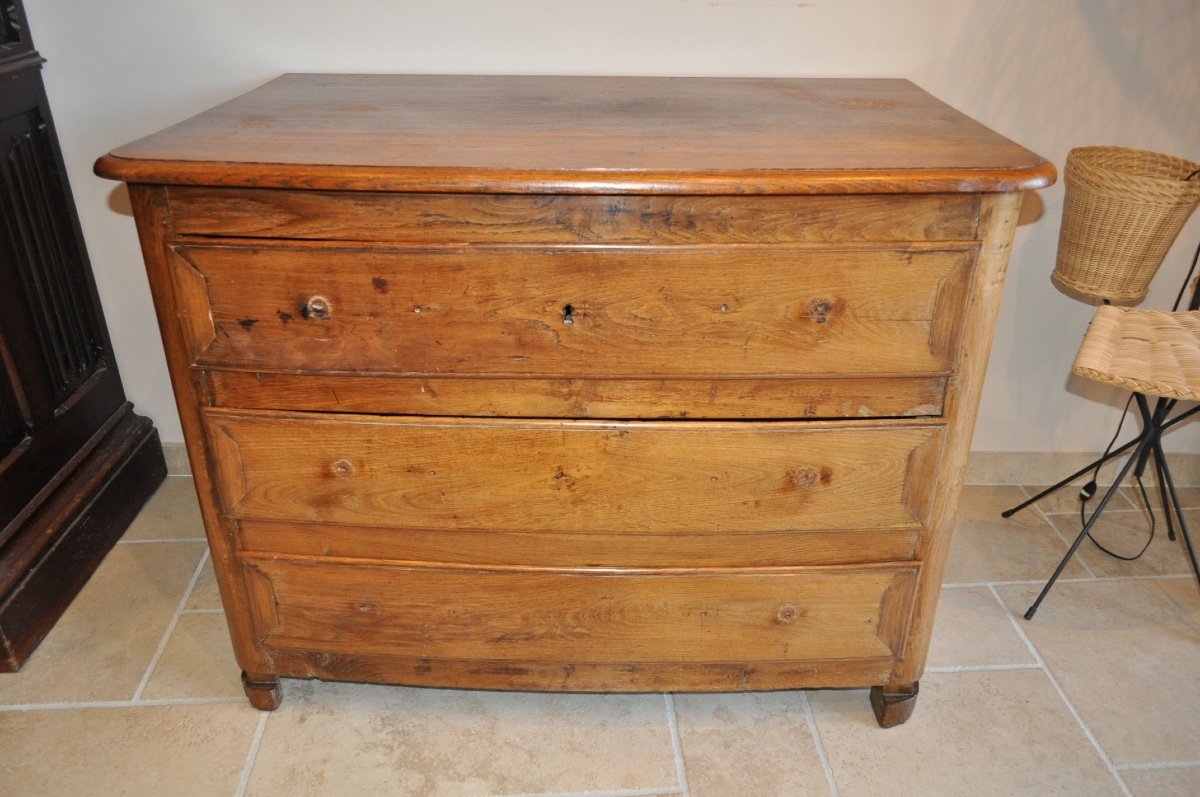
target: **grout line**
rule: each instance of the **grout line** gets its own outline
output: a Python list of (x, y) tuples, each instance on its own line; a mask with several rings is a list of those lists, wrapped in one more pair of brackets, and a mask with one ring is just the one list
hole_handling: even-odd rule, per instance
[(667, 718), (671, 736), (672, 745), (680, 791), (683, 797), (689, 797), (690, 793), (682, 751), (682, 743), (679, 731), (677, 715), (672, 693), (668, 692), (664, 694)]
[(211, 553), (210, 549), (206, 547), (201, 559), (187, 586), (185, 593), (181, 598), (177, 609), (177, 613), (181, 613), (185, 610), (186, 604), (191, 595), (203, 569), (210, 559)]
[(180, 616), (188, 615), (224, 614), (224, 610), (220, 608), (201, 608), (197, 609), (185, 609), (179, 612)]
[(1045, 577), (1040, 579), (1018, 580), (1008, 581), (947, 583), (942, 585), (942, 589), (973, 588), (989, 588), (993, 586), (1016, 586), (1039, 585), (1045, 582)]
[[(506, 794), (502, 797), (676, 797), (681, 794), (678, 787), (652, 787), (644, 789), (620, 789), (612, 791), (562, 792), (541, 792), (514, 794)], [(235, 797), (241, 797), (240, 793)]]
[(49, 710), (132, 708), (174, 706), (244, 703), (245, 697), (238, 697), (217, 697), (154, 699), (68, 702), (16, 704), (0, 705), (0, 713), (7, 713)]
[[(1145, 507), (1140, 506), (1130, 509), (1121, 509), (1105, 508), (1104, 515), (1113, 514), (1145, 514)], [(1078, 517), (1078, 512), (1048, 512), (1044, 514), (1051, 516), (1069, 516)], [(1183, 507), (1183, 511), (1193, 511), (1197, 507)], [(1161, 507), (1155, 506), (1151, 510), (1157, 512), (1163, 511)]]
[(1155, 762), (1151, 763), (1131, 764), (1118, 765), (1117, 769), (1121, 771), (1126, 771), (1130, 770), (1139, 771), (1147, 771), (1177, 769), (1185, 769), (1200, 768), (1200, 760), (1193, 761)]
[(939, 667), (926, 667), (923, 672), (930, 673), (958, 673), (1019, 670), (1040, 669), (1041, 665), (1034, 663), (1026, 663), (1022, 664), (967, 665), (958, 665)]
[(183, 611), (195, 585), (210, 555), (209, 550), (206, 548), (190, 579), (184, 592), (152, 658), (144, 674), (135, 691), (132, 700), (139, 701), (163, 653)]
[[(1190, 573), (1170, 573), (1163, 574), (1116, 575), (1112, 576), (1103, 575), (1092, 578), (1072, 578), (1060, 577), (1056, 583), (1081, 583), (1085, 584), (1128, 581), (1174, 579), (1189, 579), (1195, 576)], [(1003, 587), (1012, 586), (1039, 586), (1044, 584), (1048, 577), (1035, 579), (1003, 581), (946, 583), (942, 585), (941, 589), (957, 589)]]
[(271, 712), (262, 710), (241, 774), (233, 797), (243, 797), (248, 783), (265, 730), (266, 724)]
[[(1057, 525), (1041, 507), (1037, 502), (1030, 507), (1043, 522), (1048, 525), (1051, 530), (1060, 540), (1069, 551), (1073, 541), (1063, 534)], [(1076, 555), (1071, 558), (1081, 565), (1090, 578), (1096, 578), (1096, 574), (1082, 557), (1078, 555), (1078, 551), (1076, 551)], [(1027, 499), (1032, 497), (1025, 486), (1021, 486), (1020, 489)]]
[(815, 717), (812, 710), (807, 691), (801, 691), (801, 702), (807, 723), (829, 790), (830, 797), (840, 797), (840, 795), (825, 748), (815, 721)]
[(177, 611), (172, 617), (137, 687), (132, 698), (133, 703), (139, 701), (153, 673), (178, 622), (180, 616)]
[[(1105, 766), (1116, 781), (1125, 797), (1133, 797), (1118, 770), (1093, 733), (1073, 705), (1024, 630), (1010, 609), (1005, 613), (1010, 623), (1052, 685)], [(994, 598), (1007, 608), (997, 591), (992, 588)]]
[(1106, 576), (1098, 577), (1094, 579), (1060, 578), (1057, 583), (1081, 583), (1102, 582), (1142, 581), (1151, 580), (1169, 580), (1194, 578), (1193, 574), (1188, 573), (1175, 574), (1149, 574)]

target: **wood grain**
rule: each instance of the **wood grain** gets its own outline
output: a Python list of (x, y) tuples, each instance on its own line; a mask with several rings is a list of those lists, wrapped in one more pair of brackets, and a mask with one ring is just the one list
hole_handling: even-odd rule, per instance
[(210, 406), (397, 415), (630, 419), (760, 419), (918, 417), (941, 415), (947, 376), (871, 377), (841, 377), (825, 374), (801, 378), (681, 378), (671, 379), (603, 378), (393, 377), (274, 373), (212, 370), (201, 373)]
[(842, 79), (523, 77), (503, 76), (285, 75), (253, 91), (155, 135), (117, 149), (96, 164), (99, 175), (131, 182), (334, 190), (535, 193), (754, 194), (1009, 191), (1041, 187), (1053, 181), (1054, 169), (1049, 163), (958, 112), (904, 80)]
[(171, 258), (165, 239), (168, 225), (165, 192), (161, 187), (132, 185), (129, 191), (157, 319), (162, 336), (173, 390), (179, 410), (190, 466), (194, 479), (216, 579), (229, 628), (236, 662), (244, 671), (269, 674), (271, 665), (252, 633), (248, 595), (235, 554), (232, 536), (223, 517), (209, 464), (211, 457), (200, 411), (202, 400), (198, 384), (188, 367), (190, 359), (185, 329), (189, 327), (189, 306), (179, 295), (170, 265)]
[[(492, 250), (407, 252), (190, 246), (176, 248), (178, 273), (199, 272), (189, 317), (212, 328), (193, 332), (194, 361), (200, 365), (255, 370), (334, 373), (582, 375), (655, 375), (948, 374), (961, 308), (940, 285), (960, 282), (973, 263), (974, 249), (841, 249), (801, 247), (743, 247)], [(316, 297), (330, 305), (327, 313), (313, 313), (307, 305)]]
[(913, 628), (886, 691), (910, 689), (921, 676), (931, 639), (940, 586), (952, 539), (956, 513), (985, 375), (1014, 233), (1019, 215), (1022, 198), (1020, 194), (1001, 194), (985, 198), (981, 215), (982, 238), (978, 264), (969, 285), (963, 338), (961, 342), (957, 372), (951, 381), (947, 403), (947, 442), (938, 461), (930, 511), (931, 521), (920, 537), (918, 556), (925, 562), (912, 618)]
[(394, 194), (374, 192), (336, 192), (201, 188), (175, 185), (169, 189), (173, 232), (178, 236), (205, 236), (384, 242), (425, 245), (477, 243), (526, 244), (663, 244), (922, 241), (967, 241), (976, 238), (978, 194), (826, 196), (750, 196), (731, 204), (727, 198), (706, 196)]
[(909, 527), (768, 532), (717, 533), (710, 531), (629, 534), (622, 531), (563, 534), (558, 531), (511, 532), (492, 529), (423, 529), (406, 527), (338, 525), (320, 523), (241, 520), (236, 522), (236, 536), (240, 550), (262, 556), (275, 552), (292, 555), (451, 564), (616, 568), (688, 567), (777, 567), (905, 561), (914, 559), (918, 529)]
[(769, 661), (805, 661), (893, 655), (904, 634), (894, 619), (907, 617), (902, 604), (911, 599), (916, 566), (763, 571), (606, 573), (401, 567), (361, 561), (338, 563), (279, 557), (243, 560), (262, 577), (257, 588), (269, 590), (270, 598), (256, 601), (255, 606), (274, 605), (268, 616), (255, 617), (265, 646), (342, 653), (539, 662), (553, 658), (582, 662), (741, 662), (748, 648)]
[(478, 688), (608, 691), (874, 687), (881, 723), (906, 719), (922, 671), (1020, 198), (1014, 192), (1052, 182), (1052, 166), (902, 81), (836, 80), (290, 76), (99, 160), (97, 172), (131, 181), (131, 193), (222, 597), (250, 699), (266, 709), (277, 705), (279, 675)]
[(849, 424), (785, 423), (527, 421), (499, 419), (476, 421), (206, 410), (211, 439), (222, 446), (217, 462), (227, 512), (234, 517), (433, 529), (487, 528), (518, 531), (658, 533), (770, 531), (918, 527), (927, 503), (912, 499), (929, 485), (911, 482), (911, 452), (940, 435), (939, 426), (890, 424), (872, 428)]

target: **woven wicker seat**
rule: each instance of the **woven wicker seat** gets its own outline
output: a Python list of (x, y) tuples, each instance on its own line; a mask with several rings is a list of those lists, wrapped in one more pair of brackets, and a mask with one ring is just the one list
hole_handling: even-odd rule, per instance
[[(1092, 479), (1080, 492), (1085, 501), (1095, 495), (1097, 474), (1101, 465), (1129, 451), (1128, 458), (1024, 617), (1030, 621), (1047, 594), (1129, 475), (1140, 481), (1146, 468), (1152, 466), (1157, 477), (1169, 539), (1174, 541), (1176, 523), (1194, 573), (1200, 584), (1200, 563), (1161, 443), (1163, 433), (1200, 412), (1200, 404), (1175, 413), (1177, 402), (1200, 400), (1200, 310), (1175, 312), (1136, 309), (1107, 305), (1098, 307), (1077, 356), (1073, 370), (1077, 375), (1132, 391), (1142, 422), (1139, 435), (1115, 450), (1107, 451), (1100, 459), (1003, 514), (1004, 518), (1092, 471)], [(1147, 396), (1158, 396), (1152, 410)], [(1197, 307), (1200, 294), (1190, 306)], [(1142, 488), (1143, 500), (1149, 503)]]
[[(1174, 540), (1176, 525), (1199, 584), (1200, 565), (1161, 442), (1162, 434), (1200, 413), (1200, 354), (1200, 288), (1194, 287), (1188, 312), (1142, 310), (1119, 306), (1139, 303), (1146, 297), (1149, 284), (1200, 198), (1200, 163), (1131, 147), (1077, 147), (1069, 153), (1064, 174), (1066, 190), (1053, 283), (1069, 296), (1091, 303), (1101, 303), (1080, 348), (1073, 369), (1076, 374), (1130, 391), (1142, 424), (1137, 436), (1114, 450), (1111, 444), (1102, 457), (1001, 514), (1006, 518), (1090, 474), (1078, 493), (1084, 503), (1096, 495), (1101, 466), (1124, 455), (1128, 456), (1046, 584), (1024, 615), (1029, 621), (1114, 497), (1131, 475), (1149, 505), (1141, 479), (1149, 468), (1157, 481), (1169, 540)], [(1114, 555), (1093, 538), (1100, 549)], [(1192, 404), (1179, 410), (1179, 402)]]
[(1075, 361), (1074, 372), (1087, 378), (1144, 394), (1184, 400), (1200, 400), (1200, 311), (1173, 312), (1101, 306), (1097, 310)]

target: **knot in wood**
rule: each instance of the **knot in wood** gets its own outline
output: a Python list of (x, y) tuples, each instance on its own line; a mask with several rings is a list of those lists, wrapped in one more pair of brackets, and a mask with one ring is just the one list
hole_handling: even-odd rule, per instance
[(791, 479), (794, 486), (804, 488), (816, 486), (820, 481), (820, 474), (816, 468), (808, 466), (795, 469), (791, 475)]
[(834, 300), (825, 298), (818, 298), (811, 301), (808, 307), (808, 315), (818, 323), (825, 323), (828, 316), (834, 311)]
[(782, 604), (777, 608), (776, 615), (776, 619), (782, 623), (790, 623), (797, 619), (799, 615), (799, 610), (792, 604)]

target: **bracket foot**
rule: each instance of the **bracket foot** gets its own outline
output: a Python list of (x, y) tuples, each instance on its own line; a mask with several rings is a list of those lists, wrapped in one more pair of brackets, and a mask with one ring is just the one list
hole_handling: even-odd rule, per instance
[(273, 711), (279, 707), (282, 697), (281, 685), (278, 677), (255, 675), (242, 671), (241, 678), (245, 693), (252, 706), (257, 709), (267, 711)]
[(880, 728), (889, 728), (905, 723), (910, 717), (914, 708), (919, 689), (919, 682), (914, 682), (909, 686), (886, 689), (881, 686), (872, 687), (870, 691), (870, 702)]

